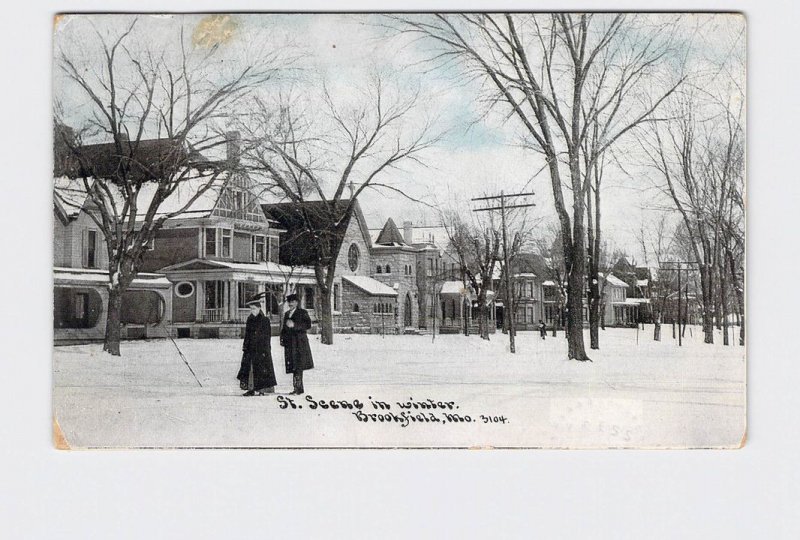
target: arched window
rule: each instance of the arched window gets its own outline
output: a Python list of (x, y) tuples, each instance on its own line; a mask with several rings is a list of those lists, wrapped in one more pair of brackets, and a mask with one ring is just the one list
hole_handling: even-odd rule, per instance
[(385, 267), (385, 273), (387, 273), (387, 274), (391, 273), (391, 268), (389, 264), (388, 263)]
[(354, 302), (352, 311), (355, 313), (361, 312), (360, 311), (359, 304)]
[(348, 255), (348, 261), (350, 270), (354, 272), (358, 269), (359, 265), (360, 251), (356, 244), (351, 244), (349, 248)]

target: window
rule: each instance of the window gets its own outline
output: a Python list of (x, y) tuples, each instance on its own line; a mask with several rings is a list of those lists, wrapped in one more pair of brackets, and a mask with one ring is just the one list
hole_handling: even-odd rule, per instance
[(360, 253), (358, 246), (355, 244), (351, 244), (348, 251), (348, 261), (350, 270), (354, 272), (358, 269), (359, 265), (359, 261)]
[(235, 210), (243, 210), (245, 207), (245, 195), (243, 191), (236, 190), (233, 194), (233, 205)]
[(221, 229), (221, 256), (227, 258), (231, 258), (232, 230), (230, 229)]
[(382, 267), (381, 265), (377, 265), (376, 269), (376, 273), (379, 274), (383, 273), (382, 272)]
[(97, 268), (97, 230), (88, 229), (86, 237), (86, 267), (91, 268)]
[(432, 258), (429, 258), (428, 261), (429, 265), (428, 272), (428, 277), (429, 277), (433, 276), (434, 264), (434, 262)]
[(354, 302), (352, 311), (355, 313), (361, 312), (360, 311), (359, 304)]
[(529, 282), (529, 294), (528, 296), (532, 298), (534, 297), (534, 282)]
[(304, 287), (303, 298), (303, 303), (304, 309), (314, 309), (314, 287)]
[(103, 310), (103, 301), (98, 292), (92, 289), (77, 289), (55, 287), (54, 292), (53, 318), (54, 328), (92, 328), (96, 326)]
[(389, 264), (388, 263), (385, 267), (385, 273), (387, 274), (391, 273), (391, 268)]
[(216, 281), (209, 281), (205, 282), (205, 305), (206, 309), (218, 309), (223, 307), (224, 287), (224, 282), (214, 280)]
[(252, 240), (253, 244), (253, 261), (258, 262), (262, 262), (267, 260), (267, 254), (266, 237), (259, 235), (254, 235)]
[(340, 311), (340, 284), (334, 284), (333, 289), (333, 311)]
[(213, 228), (205, 228), (205, 256), (216, 256), (217, 253), (216, 248), (216, 243), (217, 231)]
[(238, 282), (238, 307), (241, 309), (247, 308), (246, 303), (256, 295), (258, 294), (258, 284), (254, 282)]
[(79, 322), (84, 323), (88, 317), (88, 293), (76, 293), (74, 299), (74, 315), (73, 313), (74, 320)]
[(185, 298), (190, 297), (194, 292), (194, 286), (192, 282), (185, 281), (179, 283), (176, 287), (176, 294), (178, 297)]

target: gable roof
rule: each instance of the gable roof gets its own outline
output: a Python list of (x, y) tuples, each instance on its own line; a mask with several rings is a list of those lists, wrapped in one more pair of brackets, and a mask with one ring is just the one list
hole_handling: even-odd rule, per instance
[(406, 245), (403, 236), (401, 235), (392, 218), (388, 218), (383, 228), (375, 241), (375, 244), (386, 245)]
[(356, 200), (352, 214), (349, 218), (345, 215), (351, 200), (327, 201), (317, 201), (293, 202), (266, 204), (260, 205), (268, 218), (275, 221), (287, 232), (281, 236), (280, 264), (295, 266), (299, 265), (314, 266), (318, 254), (323, 256), (337, 258), (348, 227), (352, 219), (355, 218), (367, 246), (373, 247), (363, 214)]
[(115, 142), (83, 145), (75, 149), (57, 164), (56, 176), (64, 175), (72, 178), (89, 177), (113, 180), (126, 179), (130, 181), (143, 181), (154, 180), (174, 173), (174, 171), (190, 164), (197, 165), (207, 165), (211, 163), (198, 153), (187, 149), (180, 141), (172, 138), (160, 138), (135, 141), (121, 141), (118, 147)]
[[(223, 175), (213, 180), (198, 170), (196, 174), (191, 174), (177, 185), (173, 193), (160, 204), (155, 217), (175, 212), (188, 205), (177, 217), (208, 217), (214, 210), (227, 180)], [(54, 179), (54, 198), (56, 209), (69, 219), (74, 219), (84, 208), (89, 198), (83, 179), (63, 176)], [(159, 186), (154, 181), (142, 184), (137, 196), (137, 219), (144, 217)], [(119, 210), (124, 205), (124, 195), (120, 187), (108, 181), (106, 186)], [(189, 203), (199, 190), (203, 189), (211, 180), (212, 185), (190, 204)], [(95, 178), (87, 178), (90, 187), (95, 182)]]
[[(628, 284), (622, 280), (618, 278), (612, 274), (609, 274), (605, 279), (606, 283), (610, 285), (623, 288), (627, 288)], [(601, 273), (598, 274), (603, 277)]]

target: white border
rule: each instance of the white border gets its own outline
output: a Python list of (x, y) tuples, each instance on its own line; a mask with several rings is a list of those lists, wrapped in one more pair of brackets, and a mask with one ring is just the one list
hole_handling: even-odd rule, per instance
[[(703, 9), (745, 10), (749, 26), (748, 227), (749, 441), (742, 451), (168, 451), (60, 452), (52, 448), (50, 423), (51, 340), (51, 188), (49, 184), (51, 20), (55, 10), (200, 10), (333, 9), (333, 4), (299, 0), (295, 3), (127, 0), (114, 2), (64, 0), (7, 4), (1, 22), (3, 87), (2, 171), (5, 196), (0, 199), (5, 250), (2, 334), (4, 375), (0, 379), (0, 536), (7, 538), (222, 538), (244, 536), (297, 538), (800, 538), (798, 444), (800, 385), (796, 341), (797, 203), (800, 199), (797, 169), (798, 7), (791, 1), (703, 1)], [(412, 0), (393, 4), (402, 9), (474, 9), (488, 6), (471, 0), (454, 2)], [(588, 3), (564, 0), (532, 3), (501, 2), (508, 8), (583, 9)], [(644, 4), (628, 0), (602, 3), (607, 9), (638, 9)], [(374, 10), (376, 3), (363, 1), (340, 4), (350, 9)]]

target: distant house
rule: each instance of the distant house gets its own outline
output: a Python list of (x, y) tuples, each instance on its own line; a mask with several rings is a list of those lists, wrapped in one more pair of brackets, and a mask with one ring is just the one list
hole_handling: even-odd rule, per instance
[[(81, 181), (60, 177), (54, 180), (53, 263), (54, 297), (53, 314), (55, 343), (65, 343), (104, 339), (106, 327), (109, 278), (107, 268), (108, 254), (104, 237), (89, 214), (94, 210)], [(171, 284), (162, 274), (140, 273), (123, 295), (121, 313), (121, 333), (123, 338), (132, 338), (167, 335), (171, 314)]]
[[(248, 310), (244, 303), (257, 293), (266, 293), (268, 312), (276, 316), (286, 290), (311, 289), (304, 295), (313, 297), (314, 272), (307, 268), (287, 268), (278, 264), (279, 237), (282, 231), (265, 217), (252, 182), (243, 175), (208, 177), (200, 170), (181, 183), (159, 207), (157, 218), (184, 208), (181, 214), (166, 220), (139, 263), (139, 274), (123, 298), (123, 320), (122, 337), (166, 336), (167, 331), (180, 337), (237, 337), (241, 335)], [(106, 275), (107, 258), (104, 238), (89, 215), (93, 210), (82, 180), (72, 180), (62, 177), (55, 180), (54, 264), (56, 296), (54, 322), (57, 342), (73, 339), (99, 339), (103, 337), (105, 320), (96, 313), (105, 311), (107, 303)], [(97, 166), (81, 165), (92, 174), (100, 174), (111, 165), (101, 156), (112, 148), (108, 144), (86, 147), (83, 154), (95, 157)], [(139, 218), (143, 218), (157, 184), (145, 182), (137, 198)], [(81, 277), (87, 284), (94, 283), (93, 293), (77, 286), (76, 280)], [(192, 202), (192, 198), (213, 179), (213, 186)], [(156, 292), (160, 300), (155, 299), (148, 291)], [(80, 333), (71, 329), (76, 326), (82, 326)], [(151, 143), (147, 148), (159, 148)]]
[(650, 269), (646, 267), (637, 265), (628, 258), (623, 256), (618, 259), (611, 269), (612, 274), (626, 283), (627, 289), (627, 298), (631, 300), (630, 305), (636, 304), (638, 308), (636, 311), (637, 320), (634, 322), (652, 322), (652, 311), (651, 306), (652, 284), (653, 279)]
[(601, 272), (599, 276), (603, 282), (602, 287), (604, 300), (603, 317), (607, 326), (623, 326), (634, 325), (640, 321), (640, 311), (643, 299), (628, 298), (628, 293), (629, 287), (627, 283), (610, 273), (606, 278)]

